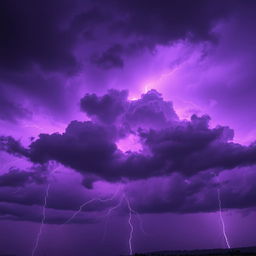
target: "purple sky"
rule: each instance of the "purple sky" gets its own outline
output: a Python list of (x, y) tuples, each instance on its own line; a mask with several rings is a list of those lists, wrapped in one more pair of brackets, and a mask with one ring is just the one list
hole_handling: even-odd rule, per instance
[(255, 0), (157, 0), (106, 0), (86, 1), (76, 0), (34, 1), (2, 0), (0, 4), (1, 33), (0, 48), (0, 253), (12, 253), (18, 256), (70, 255), (83, 256), (114, 256), (136, 252), (179, 249), (224, 248), (256, 245), (256, 145), (255, 141), (256, 133), (255, 101), (256, 5)]

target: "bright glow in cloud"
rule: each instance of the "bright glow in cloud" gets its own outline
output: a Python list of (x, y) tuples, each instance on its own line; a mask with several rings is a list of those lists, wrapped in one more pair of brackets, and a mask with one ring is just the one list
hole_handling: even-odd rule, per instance
[(138, 136), (131, 134), (130, 135), (123, 139), (120, 139), (116, 144), (118, 148), (119, 149), (123, 152), (131, 151), (132, 152), (141, 152), (142, 150), (143, 149), (138, 137)]

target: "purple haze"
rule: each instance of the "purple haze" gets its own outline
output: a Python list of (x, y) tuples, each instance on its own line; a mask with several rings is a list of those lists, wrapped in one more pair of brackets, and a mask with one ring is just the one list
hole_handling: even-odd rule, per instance
[(0, 4), (1, 33), (0, 46), (0, 210), (0, 253), (11, 253), (21, 256), (68, 255), (87, 256), (107, 256), (159, 250), (214, 248), (249, 246), (255, 245), (256, 174), (255, 63), (256, 42), (255, 27), (256, 2), (252, 0), (226, 0), (222, 1), (202, 0), (132, 0), (82, 1), (78, 0), (34, 1), (3, 0)]

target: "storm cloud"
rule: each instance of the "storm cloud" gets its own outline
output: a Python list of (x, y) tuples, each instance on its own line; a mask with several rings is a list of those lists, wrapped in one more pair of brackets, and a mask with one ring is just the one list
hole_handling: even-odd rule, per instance
[[(194, 247), (210, 248), (223, 246), (224, 238), (219, 217), (222, 212), (226, 227), (226, 234), (232, 246), (244, 246), (255, 243), (256, 175), (255, 110), (255, 16), (256, 2), (252, 0), (123, 0), (64, 0), (60, 1), (4, 0), (0, 3), (1, 36), (0, 41), (0, 206), (1, 228), (4, 238), (0, 251), (24, 256), (29, 255), (38, 231), (41, 236), (38, 243), (38, 254), (57, 255), (127, 255), (130, 223), (134, 226), (132, 249), (136, 252)], [(108, 222), (112, 229), (99, 247), (100, 236), (108, 232)], [(144, 226), (153, 236), (146, 236), (142, 230)], [(81, 224), (63, 226), (71, 216), (70, 224)], [(250, 213), (243, 219), (238, 213)]]
[[(142, 96), (142, 98), (134, 101), (127, 101), (125, 92), (111, 91), (100, 99), (95, 95), (87, 95), (81, 100), (82, 108), (90, 114), (99, 118), (94, 121), (83, 122), (73, 121), (69, 124), (64, 133), (42, 134), (25, 149), (18, 141), (10, 137), (1, 137), (1, 148), (9, 153), (27, 157), (33, 163), (45, 164), (49, 161), (54, 160), (83, 174), (87, 173), (108, 181), (134, 180), (169, 175), (176, 172), (186, 176), (191, 176), (203, 171), (212, 169), (219, 170), (231, 169), (242, 166), (250, 166), (255, 164), (256, 147), (254, 142), (249, 146), (245, 146), (232, 142), (234, 134), (230, 127), (218, 126), (214, 128), (209, 127), (210, 116), (199, 117), (193, 114), (190, 120), (179, 120), (170, 102), (165, 102), (159, 93), (153, 90)], [(144, 148), (139, 152), (130, 151), (124, 152), (117, 147), (116, 143), (120, 138), (124, 138), (130, 134), (135, 134)], [(115, 120), (119, 117), (119, 122)]]
[[(1, 77), (0, 82), (0, 90), (2, 94), (0, 100), (0, 118), (11, 122), (20, 120), (25, 117), (31, 118), (32, 115), (28, 115), (31, 105), (42, 106), (48, 111), (55, 111), (62, 114), (61, 109), (65, 108), (68, 100), (65, 94), (65, 80), (74, 77), (87, 67), (88, 61), (93, 66), (106, 70), (125, 67), (128, 56), (139, 56), (145, 49), (153, 54), (158, 45), (170, 45), (180, 40), (188, 41), (192, 43), (209, 41), (210, 42), (216, 41), (218, 36), (213, 32), (213, 28), (220, 22), (227, 19), (233, 14), (239, 12), (245, 13), (256, 4), (252, 1), (224, 1), (196, 1), (192, 3), (185, 1), (131, 1), (79, 1), (39, 1), (35, 3), (30, 0), (21, 3), (14, 0), (1, 2), (1, 26), (3, 34), (0, 40), (1, 51), (0, 70)], [(72, 83), (71, 88), (77, 88), (77, 83)], [(28, 102), (29, 106), (25, 106), (23, 98)], [(11, 94), (5, 91), (11, 87)]]
[(14, 169), (10, 169), (8, 173), (2, 174), (0, 177), (0, 187), (19, 187), (24, 186), (31, 183), (35, 183), (40, 184), (45, 183), (46, 179), (45, 175), (41, 172), (37, 170), (38, 171), (33, 172), (25, 171)]

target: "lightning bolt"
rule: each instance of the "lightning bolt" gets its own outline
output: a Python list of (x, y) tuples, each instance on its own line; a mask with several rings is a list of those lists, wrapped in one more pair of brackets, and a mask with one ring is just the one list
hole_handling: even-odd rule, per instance
[(223, 236), (224, 236), (227, 248), (231, 249), (229, 248), (231, 248), (228, 237), (227, 236), (226, 232), (226, 228), (224, 220), (222, 213), (222, 205), (220, 193), (220, 189), (218, 187), (217, 189), (218, 198), (219, 208), (219, 216), (221, 221), (222, 227)]
[[(42, 210), (42, 217), (38, 233), (37, 234), (33, 249), (32, 250), (32, 254), (30, 255), (34, 256), (36, 252), (39, 245), (40, 240), (42, 233), (43, 227), (45, 223), (46, 217), (47, 199), (48, 199), (50, 187), (50, 181), (48, 181), (48, 184), (47, 184), (44, 196), (44, 200)], [(56, 172), (59, 167), (56, 167), (50, 174), (49, 176)]]
[(76, 212), (74, 212), (72, 216), (64, 222), (61, 226), (62, 226), (69, 223), (71, 221), (82, 211), (85, 206), (97, 201), (101, 202), (105, 202), (112, 201), (117, 195), (120, 189), (120, 186), (119, 186), (115, 193), (109, 198), (101, 199), (103, 198), (93, 198), (87, 201), (81, 205), (80, 206)]
[[(103, 235), (103, 240), (105, 239), (107, 224), (108, 219), (112, 212), (121, 206), (123, 201), (125, 199), (129, 213), (128, 218), (128, 222), (130, 229), (128, 242), (129, 248), (129, 255), (133, 255), (133, 249), (132, 242), (133, 238), (134, 228), (132, 220), (132, 214), (135, 214), (138, 219), (139, 219), (140, 223), (141, 230), (145, 233), (146, 233), (144, 229), (142, 224), (142, 220), (139, 215), (131, 206), (130, 201), (127, 196), (123, 194), (117, 204), (110, 208), (108, 210), (104, 217), (108, 217), (107, 218)], [(91, 199), (87, 201), (81, 205), (80, 206), (76, 212), (74, 212), (72, 216), (66, 221), (60, 226), (62, 226), (69, 223), (70, 222), (82, 211), (85, 206), (97, 201), (102, 202), (112, 201), (116, 197), (119, 192), (120, 188), (118, 186), (118, 188), (114, 194), (109, 198), (102, 199), (97, 197)]]
[(132, 244), (134, 229), (132, 221), (132, 213), (133, 211), (131, 207), (129, 199), (126, 197), (125, 196), (126, 203), (127, 201), (127, 205), (129, 212), (128, 223), (130, 227), (129, 240), (128, 239), (129, 247), (129, 255), (133, 255), (133, 251)]
[[(218, 186), (217, 191), (218, 201), (219, 211), (219, 215), (222, 227), (222, 231), (226, 244), (227, 248), (231, 248), (229, 240), (226, 232), (226, 228), (222, 212), (222, 205), (221, 196), (220, 189)], [(220, 184), (219, 176), (217, 176), (218, 183)]]
[(114, 206), (109, 209), (108, 210), (106, 215), (105, 213), (104, 217), (108, 218), (106, 220), (103, 234), (103, 238), (102, 241), (106, 240), (105, 239), (107, 228), (108, 221), (111, 213), (115, 210), (120, 207), (124, 199), (126, 200), (126, 204), (127, 203), (129, 202), (128, 207), (129, 211), (134, 214), (135, 214), (139, 221), (140, 228), (143, 234), (144, 233), (145, 235), (149, 235), (145, 230), (143, 226), (143, 222), (140, 215), (132, 208), (130, 203), (126, 195), (124, 194), (123, 194), (118, 203)]
[(138, 212), (135, 211), (131, 206), (130, 204), (130, 208), (131, 212), (135, 214), (139, 222), (139, 226), (141, 230), (142, 233), (145, 233), (143, 234), (149, 236), (150, 234), (149, 233), (145, 231), (143, 224), (142, 218), (141, 217), (138, 213)]
[(44, 198), (44, 202), (42, 210), (42, 218), (38, 233), (37, 234), (36, 238), (32, 252), (32, 254), (30, 255), (34, 256), (38, 247), (40, 239), (42, 232), (46, 217), (47, 198), (48, 198), (50, 186), (50, 183), (47, 184), (49, 185), (47, 185), (45, 194)]

